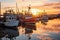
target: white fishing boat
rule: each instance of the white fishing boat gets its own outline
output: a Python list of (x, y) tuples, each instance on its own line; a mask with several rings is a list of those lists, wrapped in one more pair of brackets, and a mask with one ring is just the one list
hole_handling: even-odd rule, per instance
[(13, 27), (18, 26), (19, 22), (17, 15), (18, 14), (13, 14), (15, 13), (11, 10), (7, 11), (9, 12), (6, 12), (4, 16), (5, 20), (4, 25), (8, 27)]

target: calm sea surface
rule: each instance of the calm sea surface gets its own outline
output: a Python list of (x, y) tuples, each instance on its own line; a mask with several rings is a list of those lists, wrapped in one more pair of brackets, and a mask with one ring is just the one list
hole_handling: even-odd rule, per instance
[[(46, 25), (41, 24), (40, 20), (39, 22), (36, 22), (35, 27), (36, 25), (36, 30), (30, 29), (31, 31), (31, 33), (30, 33), (25, 34), (26, 30), (25, 31), (26, 28), (22, 28), (20, 25), (18, 28), (19, 36), (17, 36), (15, 40), (29, 40), (28, 37), (27, 35), (30, 34), (31, 39), (30, 40), (60, 40), (60, 19), (53, 19), (55, 20), (50, 20), (46, 23), (48, 24)], [(2, 40), (6, 40), (5, 36), (4, 38), (3, 36)], [(6, 39), (9, 40), (9, 38)], [(30, 26), (29, 25), (29, 27), (30, 27)], [(33, 27), (34, 27), (34, 26), (33, 25)], [(29, 28), (27, 28), (27, 29), (28, 29)]]

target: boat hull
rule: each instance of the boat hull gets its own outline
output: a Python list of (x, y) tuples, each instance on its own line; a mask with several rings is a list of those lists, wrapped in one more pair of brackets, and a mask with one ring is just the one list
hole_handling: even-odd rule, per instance
[(4, 22), (5, 26), (10, 27), (18, 26), (19, 25), (19, 21), (17, 20), (15, 21)]

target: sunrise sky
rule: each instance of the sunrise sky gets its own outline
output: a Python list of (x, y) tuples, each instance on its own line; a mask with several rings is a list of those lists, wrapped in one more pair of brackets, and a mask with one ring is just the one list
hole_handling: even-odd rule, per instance
[(22, 9), (20, 8), (24, 7), (22, 8), (29, 6), (27, 5), (31, 4), (32, 9), (37, 9), (41, 10), (45, 9), (47, 13), (51, 13), (49, 14), (54, 13), (52, 14), (56, 13), (60, 13), (60, 0), (0, 0), (1, 3), (2, 1), (2, 8), (3, 10), (9, 8), (9, 7), (14, 8), (16, 7), (16, 1), (18, 5), (18, 8)]

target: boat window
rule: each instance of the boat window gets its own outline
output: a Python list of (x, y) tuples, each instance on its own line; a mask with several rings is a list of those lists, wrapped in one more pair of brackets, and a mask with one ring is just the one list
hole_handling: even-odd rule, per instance
[(12, 19), (14, 19), (13, 17)]
[(9, 19), (11, 19), (10, 17)]
[(15, 20), (17, 18), (13, 17), (11, 19)]

